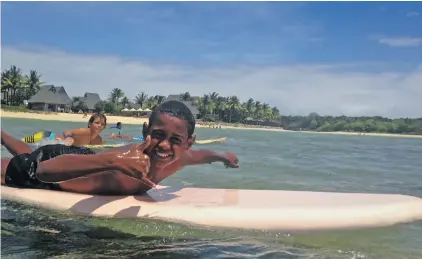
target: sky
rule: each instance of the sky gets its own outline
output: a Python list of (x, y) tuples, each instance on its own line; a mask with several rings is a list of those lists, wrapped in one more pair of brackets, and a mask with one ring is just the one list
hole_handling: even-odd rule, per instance
[(1, 61), (2, 71), (14, 64), (27, 73), (31, 68), (41, 73), (44, 82), (65, 87), (70, 96), (82, 96), (86, 91), (99, 93), (102, 98), (107, 98), (112, 88), (121, 88), (131, 100), (142, 91), (152, 95), (178, 94), (187, 91), (194, 95), (203, 95), (214, 91), (224, 96), (237, 95), (242, 102), (250, 98), (277, 106), (284, 115), (306, 115), (312, 112), (328, 115), (407, 117), (422, 117), (422, 2), (1, 2)]

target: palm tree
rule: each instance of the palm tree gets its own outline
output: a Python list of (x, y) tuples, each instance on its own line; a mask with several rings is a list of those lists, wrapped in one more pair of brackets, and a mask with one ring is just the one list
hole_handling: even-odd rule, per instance
[(232, 96), (230, 97), (229, 97), (227, 105), (228, 105), (229, 113), (229, 123), (231, 123), (233, 113), (239, 111), (240, 109), (240, 104), (239, 100), (237, 96)]
[(204, 115), (203, 106), (203, 97), (201, 97), (197, 98), (194, 102), (194, 105), (198, 108), (199, 112), (200, 115), (203, 120)]
[(120, 99), (125, 95), (123, 91), (124, 90), (122, 90), (118, 88), (113, 88), (109, 96), (110, 99), (112, 103), (117, 104), (118, 104)]
[(123, 107), (126, 107), (127, 104), (128, 106), (129, 102), (129, 100), (126, 96), (122, 98), (121, 103)]
[(271, 118), (272, 112), (271, 108), (270, 108), (269, 104), (265, 103), (263, 103), (262, 108), (262, 112), (263, 118), (268, 120), (269, 119)]
[(213, 92), (209, 94), (210, 99), (214, 102), (216, 102), (219, 96), (219, 94), (215, 92)]
[[(7, 102), (9, 102), (13, 105), (16, 105), (19, 101), (16, 94), (17, 92), (21, 91), (24, 86), (24, 82), (22, 73), (21, 69), (16, 67), (17, 66), (12, 65), (9, 69), (3, 72), (2, 73), (1, 83), (2, 85), (2, 91), (5, 92), (7, 91)], [(9, 100), (9, 95), (11, 91), (11, 97)]]
[(155, 102), (156, 100), (156, 105), (160, 105), (165, 99), (165, 96), (159, 95), (155, 95), (154, 98)]
[(146, 101), (148, 97), (148, 95), (144, 92), (142, 92), (136, 96), (134, 100), (137, 105), (138, 103), (141, 107), (142, 108)]
[(157, 104), (157, 101), (153, 98), (155, 97), (150, 96), (152, 97), (148, 97), (148, 99), (146, 101), (146, 108), (148, 108), (152, 110), (154, 109)]
[(245, 102), (245, 107), (248, 113), (248, 116), (253, 116), (253, 115), (255, 108), (255, 103), (253, 99), (251, 98), (249, 98), (248, 101)]
[(209, 95), (205, 94), (202, 98), (202, 104), (204, 115), (205, 115), (212, 112), (211, 105), (211, 100)]
[(254, 110), (255, 109), (254, 113), (254, 117), (257, 119), (261, 119), (262, 117), (262, 105), (260, 101), (256, 101), (255, 104)]
[(272, 110), (272, 119), (277, 119), (281, 117), (280, 114), (280, 112), (278, 108), (276, 107), (274, 107), (270, 110)]
[(3, 94), (5, 101), (6, 105), (10, 103), (10, 96), (11, 84), (9, 80), (10, 74), (9, 70), (6, 70), (1, 73), (1, 93)]
[(43, 83), (45, 82), (40, 81), (41, 76), (38, 72), (34, 70), (30, 70), (30, 74), (25, 76), (25, 82), (28, 88), (27, 92), (26, 93), (26, 98), (27, 100), (34, 95), (40, 90), (41, 85), (45, 84)]
[(224, 118), (225, 111), (227, 110), (227, 98), (220, 96), (216, 98), (215, 105), (215, 110), (216, 110), (220, 121), (223, 117)]
[(191, 100), (191, 96), (189, 92), (184, 92), (186, 93), (181, 93), (180, 96), (180, 100), (186, 102), (186, 101), (190, 101)]

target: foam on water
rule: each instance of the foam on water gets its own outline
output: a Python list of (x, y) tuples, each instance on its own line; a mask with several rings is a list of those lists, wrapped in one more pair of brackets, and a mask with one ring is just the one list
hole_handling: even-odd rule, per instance
[(65, 144), (65, 141), (63, 140), (56, 140), (58, 139), (51, 140), (47, 138), (46, 138), (44, 139), (43, 139), (35, 144), (38, 147), (49, 145), (61, 144)]

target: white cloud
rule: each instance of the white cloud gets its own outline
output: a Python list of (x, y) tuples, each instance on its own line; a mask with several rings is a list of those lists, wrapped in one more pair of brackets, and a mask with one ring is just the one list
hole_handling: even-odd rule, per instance
[(420, 13), (413, 11), (411, 12), (407, 12), (405, 15), (405, 16), (410, 18), (415, 17), (420, 15)]
[(389, 45), (391, 47), (411, 47), (418, 46), (422, 45), (422, 38), (406, 37), (398, 37), (396, 38), (379, 38), (378, 41), (381, 44)]
[(45, 49), (32, 50), (7, 47), (2, 47), (2, 69), (14, 64), (28, 72), (31, 68), (43, 73), (43, 80), (56, 85), (63, 85), (71, 96), (84, 94), (85, 91), (98, 92), (104, 99), (113, 87), (122, 88), (130, 98), (143, 91), (151, 95), (158, 94), (162, 95), (175, 94), (188, 91), (193, 95), (200, 95), (214, 91), (224, 95), (237, 95), (242, 101), (250, 97), (279, 107), (284, 114), (307, 114), (311, 112), (334, 115), (344, 114), (349, 115), (369, 115), (422, 117), (422, 65), (409, 72), (390, 72), (386, 71), (381, 73), (357, 72), (359, 65), (353, 64), (284, 66), (262, 67), (243, 66), (224, 68), (210, 68), (169, 65), (127, 60), (114, 56), (98, 56), (80, 55)]

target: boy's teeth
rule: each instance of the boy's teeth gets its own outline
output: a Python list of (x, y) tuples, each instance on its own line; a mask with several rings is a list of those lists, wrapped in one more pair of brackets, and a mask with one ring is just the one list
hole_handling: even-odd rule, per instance
[(166, 154), (161, 152), (156, 151), (156, 153), (159, 157), (163, 158), (167, 158), (169, 155), (170, 154)]

